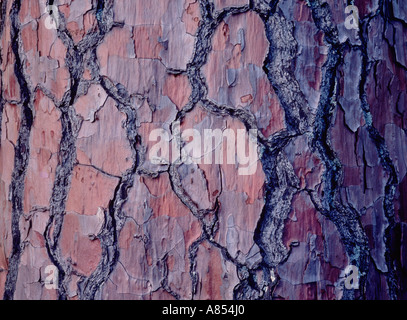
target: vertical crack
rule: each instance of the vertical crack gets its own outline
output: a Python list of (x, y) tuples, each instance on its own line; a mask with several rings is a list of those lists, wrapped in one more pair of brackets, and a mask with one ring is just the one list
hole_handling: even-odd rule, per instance
[(20, 218), (23, 213), (24, 183), (25, 175), (29, 160), (30, 148), (29, 141), (31, 129), (33, 122), (32, 90), (30, 87), (27, 77), (24, 72), (24, 64), (22, 56), (24, 51), (21, 45), (21, 32), (19, 18), (19, 14), (21, 6), (21, 0), (14, 1), (10, 12), (11, 28), (11, 45), (15, 58), (14, 70), (20, 89), (21, 123), (17, 142), (15, 146), (15, 153), (14, 166), (10, 188), (12, 207), (12, 224), (11, 228), (12, 234), (12, 252), (8, 263), (9, 267), (5, 284), (4, 300), (12, 300), (14, 295), (18, 273), (18, 268), (20, 261), (22, 250), (21, 235), (19, 227)]
[(269, 51), (265, 61), (263, 68), (271, 84), (279, 99), (281, 105), (285, 112), (285, 118), (287, 130), (302, 134), (309, 128), (311, 115), (308, 104), (303, 94), (292, 70), (292, 61), (298, 54), (298, 45), (293, 32), (294, 26), (281, 15), (272, 11), (268, 11), (260, 15), (264, 24), (267, 38), (269, 42)]
[(80, 126), (80, 120), (77, 116), (74, 109), (69, 102), (73, 98), (69, 94), (65, 96), (65, 102), (58, 107), (61, 112), (61, 117), (62, 137), (60, 142), (59, 155), (60, 161), (56, 169), (55, 180), (50, 201), (50, 216), (44, 234), (46, 241), (46, 248), (51, 261), (58, 269), (58, 291), (59, 299), (66, 300), (67, 282), (66, 276), (70, 274), (71, 267), (63, 260), (59, 245), (60, 237), (64, 220), (66, 201), (69, 192), (72, 174), (76, 159), (76, 138), (78, 134)]
[[(84, 93), (85, 82), (82, 80), (82, 76), (84, 68), (84, 54), (103, 40), (104, 33), (92, 30), (86, 34), (84, 38), (75, 45), (71, 35), (66, 28), (63, 14), (59, 11), (60, 21), (57, 31), (58, 36), (67, 48), (67, 52), (65, 62), (70, 74), (70, 87), (65, 93), (61, 102), (56, 105), (61, 112), (61, 119), (62, 135), (59, 150), (59, 162), (56, 169), (55, 179), (50, 202), (50, 216), (44, 234), (46, 241), (46, 249), (51, 260), (59, 270), (58, 285), (58, 293), (59, 299), (63, 300), (67, 299), (68, 283), (71, 272), (71, 267), (69, 263), (63, 259), (59, 245), (60, 237), (64, 220), (66, 202), (70, 188), (71, 179), (73, 170), (76, 163), (76, 141), (78, 136), (82, 121), (75, 111), (73, 105), (76, 99)], [(111, 222), (108, 218), (106, 224)], [(105, 25), (111, 27), (111, 23)]]
[[(278, 275), (275, 268), (289, 257), (289, 251), (282, 241), (285, 222), (291, 209), (291, 203), (299, 183), (292, 166), (284, 156), (284, 149), (294, 136), (303, 134), (308, 130), (309, 122), (308, 104), (298, 85), (292, 70), (292, 60), (297, 56), (297, 44), (293, 36), (293, 26), (280, 13), (276, 12), (277, 1), (256, 1), (253, 5), (255, 10), (260, 16), (265, 26), (266, 36), (269, 43), (269, 51), (264, 62), (263, 68), (285, 112), (286, 131), (272, 137), (273, 144), (263, 149), (260, 159), (266, 176), (264, 206), (254, 234), (254, 241), (259, 247), (263, 260), (261, 264), (264, 275), (263, 280), (268, 289), (265, 298), (271, 298), (274, 289), (278, 282)], [(245, 292), (239, 292), (242, 298), (247, 297), (247, 286), (250, 282), (246, 281)]]
[[(326, 62), (323, 67), (324, 76), (321, 85), (321, 95), (314, 123), (313, 140), (312, 145), (318, 152), (325, 166), (325, 170), (323, 178), (323, 183), (324, 189), (322, 203), (322, 214), (324, 215), (334, 223), (338, 230), (342, 239), (351, 263), (359, 268), (360, 284), (360, 291), (363, 298), (366, 288), (366, 277), (369, 266), (369, 250), (367, 237), (359, 219), (359, 213), (348, 204), (344, 204), (340, 197), (339, 191), (343, 177), (342, 166), (331, 146), (330, 137), (330, 128), (332, 124), (332, 116), (337, 104), (336, 100), (338, 92), (338, 67), (342, 61), (341, 46), (338, 39), (338, 32), (336, 27), (333, 23), (330, 9), (327, 3), (321, 4), (319, 0), (308, 1), (311, 8), (314, 21), (318, 29), (324, 32), (326, 42), (329, 47), (328, 57)], [(343, 299), (354, 299), (356, 296), (353, 289), (345, 289)]]

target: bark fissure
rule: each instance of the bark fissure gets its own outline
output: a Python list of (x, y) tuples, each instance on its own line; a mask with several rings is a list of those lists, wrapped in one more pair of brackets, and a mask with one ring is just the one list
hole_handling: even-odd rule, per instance
[(23, 213), (24, 181), (30, 153), (29, 143), (30, 133), (33, 122), (33, 91), (30, 86), (28, 78), (24, 72), (23, 61), (23, 50), (21, 46), (21, 28), (19, 20), (19, 14), (21, 7), (21, 0), (14, 1), (10, 12), (11, 28), (12, 50), (15, 57), (14, 71), (20, 88), (20, 97), (21, 119), (17, 142), (15, 146), (15, 152), (14, 167), (10, 189), (10, 193), (12, 205), (12, 219), (11, 223), (12, 241), (12, 251), (8, 263), (8, 270), (4, 293), (4, 300), (12, 300), (15, 292), (18, 273), (18, 268), (22, 251), (21, 233), (19, 227), (20, 218)]
[[(322, 213), (334, 222), (340, 234), (350, 260), (351, 264), (358, 267), (360, 278), (360, 290), (363, 298), (366, 288), (366, 275), (368, 270), (369, 260), (369, 248), (367, 238), (359, 219), (360, 214), (351, 206), (343, 202), (339, 195), (339, 190), (343, 177), (343, 172), (342, 165), (331, 146), (330, 137), (330, 129), (332, 121), (332, 116), (337, 104), (338, 84), (338, 68), (342, 61), (341, 46), (338, 39), (338, 32), (331, 20), (331, 15), (329, 7), (326, 3), (322, 4), (318, 1), (309, 1), (313, 13), (313, 17), (317, 27), (324, 32), (326, 41), (329, 45), (329, 49), (328, 58), (324, 66), (324, 78), (321, 85), (321, 94), (316, 117), (315, 116), (313, 145), (320, 155), (324, 163), (326, 168), (324, 176), (324, 193), (322, 201), (322, 205), (323, 209)], [(343, 299), (354, 299), (355, 295), (354, 291), (345, 288)]]

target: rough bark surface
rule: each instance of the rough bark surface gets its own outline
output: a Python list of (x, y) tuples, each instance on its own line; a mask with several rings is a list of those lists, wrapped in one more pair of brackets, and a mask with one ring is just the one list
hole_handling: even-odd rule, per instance
[[(283, 0), (2, 0), (0, 7), (0, 89), (0, 295), (8, 299), (407, 299), (407, 79), (407, 2), (400, 0)], [(180, 148), (183, 142), (176, 138), (179, 130), (195, 129), (203, 134), (205, 129), (257, 131), (258, 161), (253, 175), (238, 175), (239, 165), (152, 161), (149, 155), (155, 147), (150, 135), (156, 129), (163, 129), (175, 136), (170, 143)], [(347, 288), (345, 269), (351, 264), (358, 269), (359, 288)], [(349, 4), (359, 8), (358, 29), (346, 28)], [(50, 265), (58, 271), (57, 283), (50, 289), (47, 280)], [(54, 28), (48, 27), (51, 14), (59, 16)], [(49, 13), (48, 5), (58, 10)]]

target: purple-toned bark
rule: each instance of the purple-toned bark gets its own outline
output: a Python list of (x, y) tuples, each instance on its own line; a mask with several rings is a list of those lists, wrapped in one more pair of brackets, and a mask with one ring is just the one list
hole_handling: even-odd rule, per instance
[[(318, 0), (83, 0), (3, 0), (0, 5), (0, 124), (0, 293), (4, 299), (322, 299), (407, 299), (407, 118), (406, 114), (407, 96), (407, 4), (401, 0), (354, 1), (359, 17), (357, 28), (349, 28), (348, 1)], [(160, 161), (152, 157), (160, 140), (154, 133), (168, 134), (169, 156), (174, 156), (196, 137), (181, 141), (176, 130), (195, 132), (203, 139), (208, 129), (225, 134), (247, 132), (236, 141), (206, 149), (202, 140), (202, 158), (191, 163), (164, 157), (161, 149)], [(237, 152), (231, 164), (227, 151), (239, 144), (248, 152), (255, 131), (256, 160), (249, 174), (241, 174), (245, 166)], [(348, 287), (346, 267), (356, 267), (359, 287)], [(220, 163), (204, 161), (204, 154), (216, 153), (224, 146)], [(57, 275), (50, 284), (51, 269)]]

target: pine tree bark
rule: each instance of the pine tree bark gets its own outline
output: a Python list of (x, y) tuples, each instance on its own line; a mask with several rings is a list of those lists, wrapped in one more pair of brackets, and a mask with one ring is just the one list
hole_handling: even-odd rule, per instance
[[(407, 131), (406, 100), (407, 52), (407, 3), (400, 0), (337, 1), (329, 0), (86, 0), (82, 1), (3, 0), (0, 5), (0, 79), (0, 293), (5, 300), (18, 299), (265, 299), (407, 299)], [(238, 147), (247, 151), (254, 140), (256, 160), (249, 169)], [(192, 141), (202, 150), (191, 164), (177, 154), (194, 156), (185, 146)], [(233, 140), (219, 138), (220, 146), (205, 138), (207, 131), (233, 135)], [(195, 133), (185, 140), (184, 132)]]

